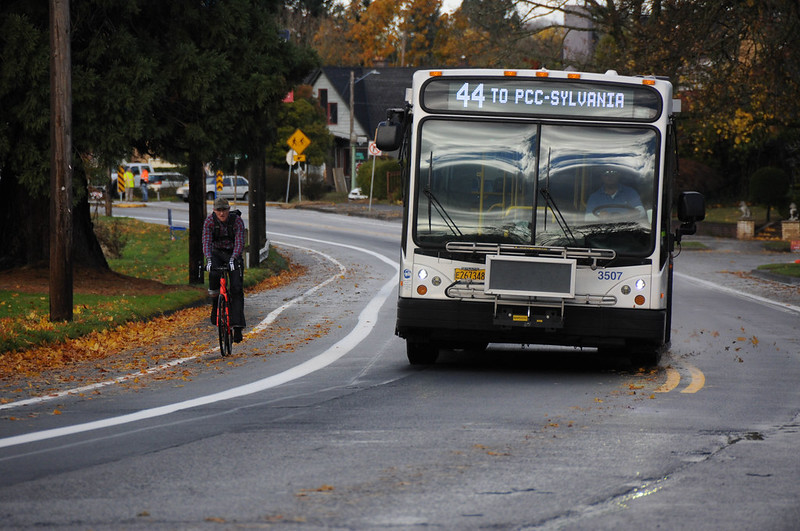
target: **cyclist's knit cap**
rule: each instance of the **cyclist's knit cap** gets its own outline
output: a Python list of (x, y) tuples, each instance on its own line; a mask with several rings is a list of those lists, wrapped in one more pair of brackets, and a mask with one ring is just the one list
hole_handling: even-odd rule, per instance
[(214, 203), (214, 210), (226, 210), (230, 209), (228, 200), (224, 198), (217, 198)]

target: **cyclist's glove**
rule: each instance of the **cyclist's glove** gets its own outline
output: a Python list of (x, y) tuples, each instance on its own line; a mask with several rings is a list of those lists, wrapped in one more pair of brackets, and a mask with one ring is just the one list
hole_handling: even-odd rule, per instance
[(229, 261), (229, 267), (231, 271), (234, 271), (235, 269), (235, 261), (233, 257), (231, 257)]
[(206, 271), (210, 272), (212, 267), (212, 262), (210, 258), (207, 258), (206, 261), (206, 265), (205, 267)]

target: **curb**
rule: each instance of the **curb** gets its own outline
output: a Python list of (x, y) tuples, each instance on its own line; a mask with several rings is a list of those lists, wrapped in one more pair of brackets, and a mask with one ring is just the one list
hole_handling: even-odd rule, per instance
[(782, 275), (762, 270), (756, 270), (752, 270), (750, 274), (755, 277), (763, 279), (782, 283), (788, 285), (796, 286), (800, 286), (800, 278), (796, 277), (791, 277), (786, 275)]
[(354, 205), (343, 206), (329, 203), (308, 203), (294, 205), (293, 208), (311, 210), (326, 213), (344, 214), (350, 216), (361, 217), (385, 220), (389, 221), (394, 220), (400, 220), (402, 217), (402, 209), (392, 209), (390, 210), (373, 208), (370, 212), (366, 206), (361, 207)]

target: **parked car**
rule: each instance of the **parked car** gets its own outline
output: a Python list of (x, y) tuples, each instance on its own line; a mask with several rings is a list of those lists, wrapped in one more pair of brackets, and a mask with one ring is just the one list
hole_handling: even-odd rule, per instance
[(149, 174), (149, 184), (148, 188), (157, 192), (165, 189), (166, 188), (177, 188), (183, 185), (186, 180), (186, 176), (176, 172), (158, 172)]
[(351, 190), (348, 195), (348, 199), (351, 200), (360, 200), (369, 198), (366, 195), (362, 194), (361, 188), (360, 187), (356, 187)]
[[(216, 188), (216, 177), (212, 176), (206, 178), (206, 199), (212, 200), (218, 197), (247, 201), (249, 190), (249, 183), (246, 178), (239, 176), (223, 176), (223, 187), (221, 192), (217, 193)], [(176, 195), (182, 198), (185, 202), (189, 202), (189, 184), (187, 179), (183, 185), (176, 190)], [(236, 185), (234, 188), (234, 181)]]

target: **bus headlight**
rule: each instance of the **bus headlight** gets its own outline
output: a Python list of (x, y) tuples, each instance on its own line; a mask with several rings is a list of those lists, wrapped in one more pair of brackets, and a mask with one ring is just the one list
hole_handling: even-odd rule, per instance
[(637, 291), (642, 291), (645, 287), (645, 281), (642, 279), (637, 279), (635, 282), (634, 286)]
[(630, 294), (631, 290), (630, 286), (626, 285), (624, 285), (621, 287), (621, 291), (623, 295), (627, 295)]
[(418, 272), (418, 278), (421, 280), (423, 280), (427, 278), (428, 274), (427, 270), (425, 269), (420, 269)]

